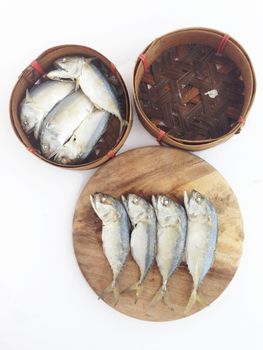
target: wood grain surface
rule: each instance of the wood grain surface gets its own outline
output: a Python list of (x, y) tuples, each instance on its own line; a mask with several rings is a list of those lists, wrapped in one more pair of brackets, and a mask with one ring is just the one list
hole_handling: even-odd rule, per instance
[[(219, 173), (209, 164), (200, 158), (189, 153), (171, 148), (156, 146), (135, 149), (121, 154), (97, 170), (89, 181), (81, 194), (77, 204), (73, 222), (73, 240), (76, 257), (81, 270), (92, 289), (98, 294), (111, 283), (112, 276), (111, 269), (103, 253), (101, 237), (101, 222), (94, 212), (90, 204), (89, 195), (97, 191), (110, 194), (118, 198), (121, 194), (130, 193), (136, 193), (149, 199), (151, 195), (157, 193), (166, 194), (175, 198), (182, 204), (184, 190), (190, 191), (196, 189), (209, 198), (215, 206), (218, 213), (219, 225), (219, 233), (215, 260), (200, 289), (209, 305), (224, 291), (236, 272), (242, 251), (243, 237), (243, 224), (237, 200), (229, 185)], [(113, 295), (109, 295), (105, 298), (105, 302), (119, 311), (125, 314), (139, 319), (155, 321), (165, 321), (179, 319), (201, 310), (204, 306), (196, 304), (188, 315), (184, 314), (185, 307), (191, 294), (192, 280), (186, 266), (182, 263), (170, 280), (168, 285), (172, 301), (175, 306), (175, 311), (171, 310), (162, 302), (150, 308), (149, 303), (155, 293), (161, 285), (161, 277), (155, 262), (145, 281), (143, 293), (137, 304), (134, 303), (135, 297), (134, 292), (122, 294), (119, 303), (114, 307)], [(125, 289), (132, 283), (138, 280), (140, 271), (130, 255), (120, 278), (120, 290)]]

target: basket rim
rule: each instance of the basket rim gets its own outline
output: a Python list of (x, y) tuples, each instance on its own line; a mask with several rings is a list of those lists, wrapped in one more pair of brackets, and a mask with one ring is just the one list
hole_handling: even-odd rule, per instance
[[(182, 145), (187, 145), (189, 150), (195, 150), (196, 146), (201, 145), (207, 145), (207, 148), (222, 142), (230, 138), (231, 136), (240, 132), (244, 125), (243, 123), (238, 122), (230, 131), (223, 135), (214, 139), (196, 140), (179, 139), (167, 133), (163, 136), (162, 141), (170, 145), (174, 145), (179, 147)], [(156, 137), (159, 133), (160, 129), (150, 120), (144, 112), (142, 108), (138, 97), (138, 93), (135, 82), (138, 69), (141, 64), (142, 68), (142, 63), (138, 55), (135, 65), (133, 74), (132, 89), (133, 97), (136, 110), (139, 116), (140, 121), (144, 121), (143, 125), (152, 135)], [(151, 43), (146, 46), (142, 52), (145, 55), (149, 49), (150, 50), (160, 41), (170, 35), (175, 35), (179, 33), (200, 32), (215, 34), (223, 37), (225, 33), (215, 29), (203, 27), (187, 27), (172, 31), (171, 31), (154, 39)], [(255, 98), (256, 88), (256, 78), (254, 68), (250, 58), (245, 50), (241, 44), (235, 39), (229, 36), (229, 40), (235, 47), (238, 50), (244, 55), (248, 63), (251, 72), (252, 80), (252, 87), (251, 96), (247, 107), (245, 112), (243, 116), (246, 120), (249, 112), (253, 103)]]
[[(125, 119), (127, 123), (126, 127), (117, 141), (117, 142), (111, 150), (108, 150), (115, 156), (124, 144), (129, 134), (132, 127), (133, 121), (133, 112), (132, 108), (131, 99), (128, 89), (118, 69), (114, 65), (115, 69), (115, 75), (119, 82), (124, 92), (124, 96), (126, 105)], [(54, 166), (61, 168), (73, 170), (86, 170), (91, 169), (97, 167), (106, 162), (111, 158), (108, 153), (97, 159), (92, 161), (81, 164), (66, 165), (57, 163), (50, 160), (46, 158), (40, 153), (31, 151), (37, 158), (42, 160)], [(63, 44), (61, 45), (54, 46), (43, 51), (36, 59), (38, 61), (45, 59), (48, 55), (53, 54), (57, 51), (64, 49), (87, 50), (92, 52), (92, 54), (100, 59), (102, 58), (102, 61), (109, 69), (112, 62), (105, 56), (99, 52), (89, 47), (84, 45), (72, 44)], [(28, 150), (31, 149), (30, 145), (25, 143), (22, 137), (28, 139), (26, 134), (22, 128), (18, 130), (14, 122), (15, 117), (14, 116), (14, 98), (19, 84), (23, 78), (23, 74), (26, 69), (30, 67), (30, 65), (26, 67), (18, 78), (12, 90), (9, 102), (9, 112), (11, 124), (14, 131), (19, 140)], [(63, 57), (67, 55), (66, 53), (63, 53)], [(61, 55), (56, 57), (62, 57)]]

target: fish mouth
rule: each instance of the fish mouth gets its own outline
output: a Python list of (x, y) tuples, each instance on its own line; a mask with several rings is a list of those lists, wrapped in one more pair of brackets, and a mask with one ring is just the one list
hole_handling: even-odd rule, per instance
[(103, 193), (97, 192), (96, 191), (93, 195), (93, 199), (96, 204), (97, 201), (104, 205), (112, 205), (114, 200), (111, 196)]
[(140, 197), (135, 194), (131, 193), (129, 194), (128, 194), (127, 198), (128, 202), (130, 202), (136, 205), (138, 205), (141, 199)]

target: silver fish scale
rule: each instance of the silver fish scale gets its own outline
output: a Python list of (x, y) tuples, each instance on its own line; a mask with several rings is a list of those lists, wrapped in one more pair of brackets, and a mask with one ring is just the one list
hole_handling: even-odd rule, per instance
[[(128, 195), (128, 199), (122, 198), (133, 226), (133, 230), (131, 234), (131, 253), (140, 270), (140, 276), (139, 283), (142, 284), (153, 263), (155, 254), (156, 242), (156, 218), (155, 213), (151, 205), (142, 198), (136, 195), (130, 194), (132, 195)], [(137, 206), (132, 204), (135, 199)]]
[(200, 285), (205, 277), (211, 266), (213, 262), (216, 248), (217, 238), (218, 229), (217, 216), (215, 208), (210, 205), (211, 214), (212, 220), (213, 225), (212, 223), (211, 233), (208, 238), (209, 241), (207, 253), (207, 258), (205, 261), (203, 272), (200, 277), (199, 284)]
[[(176, 226), (171, 225), (163, 226), (158, 222), (157, 237), (157, 263), (164, 280), (164, 282), (169, 280), (169, 279), (176, 269), (181, 262), (185, 246), (187, 223), (186, 215), (183, 207), (181, 211), (174, 212), (174, 216), (180, 218), (180, 224)], [(166, 273), (164, 273), (164, 269), (162, 267), (167, 257), (166, 253), (164, 256), (163, 252), (169, 250), (172, 257), (170, 261), (171, 262), (167, 261)], [(166, 246), (166, 250), (162, 249)], [(158, 214), (157, 217), (158, 220)]]
[(196, 191), (192, 191), (191, 197), (188, 199), (187, 193), (185, 196), (185, 202), (188, 218), (188, 232), (186, 244), (186, 259), (189, 270), (193, 278), (194, 284), (194, 289), (197, 290), (211, 267), (213, 262), (216, 249), (218, 230), (217, 214), (215, 209), (211, 202), (201, 195)]
[(119, 221), (111, 223), (106, 223), (103, 221), (102, 233), (103, 247), (104, 253), (108, 260), (110, 265), (113, 272), (113, 282), (114, 284), (119, 275), (126, 261), (129, 251), (129, 226), (127, 214), (121, 204), (116, 208), (120, 215)]

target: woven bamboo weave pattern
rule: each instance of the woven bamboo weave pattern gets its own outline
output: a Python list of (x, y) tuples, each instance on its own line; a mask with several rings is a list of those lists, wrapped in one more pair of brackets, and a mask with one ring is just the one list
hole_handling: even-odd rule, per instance
[(244, 83), (240, 72), (236, 65), (226, 55), (218, 55), (215, 49), (205, 45), (195, 44), (189, 44), (170, 48), (161, 54), (144, 73), (139, 90), (139, 99), (144, 112), (156, 126), (173, 136), (177, 138), (192, 140), (201, 140), (220, 137), (229, 131), (237, 123), (241, 113), (244, 101)]

